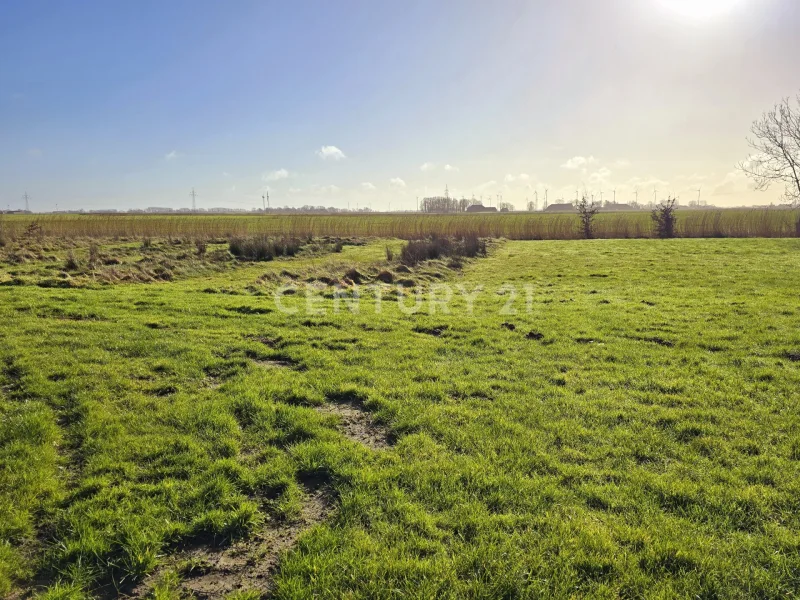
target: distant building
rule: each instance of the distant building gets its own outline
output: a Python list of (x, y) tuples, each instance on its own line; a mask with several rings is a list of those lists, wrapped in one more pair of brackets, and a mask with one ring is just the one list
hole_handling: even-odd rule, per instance
[(602, 210), (607, 211), (631, 211), (636, 209), (629, 204), (621, 203), (607, 202), (602, 208)]
[(545, 208), (545, 212), (575, 212), (576, 208), (573, 204), (569, 203), (557, 203), (549, 205)]
[(479, 203), (471, 205), (466, 208), (466, 212), (474, 213), (479, 212), (497, 212), (497, 209), (494, 207), (486, 207)]

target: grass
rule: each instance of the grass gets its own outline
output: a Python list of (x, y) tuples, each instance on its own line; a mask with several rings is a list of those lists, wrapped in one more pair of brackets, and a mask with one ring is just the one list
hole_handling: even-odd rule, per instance
[[(434, 236), (445, 237), (462, 237), (471, 235), (519, 240), (579, 239), (583, 237), (578, 214), (509, 213), (505, 214), (455, 214), (449, 215), (409, 214), (273, 215), (265, 216), (231, 215), (87, 215), (69, 214), (47, 215), (3, 215), (0, 224), (0, 241), (34, 235), (62, 238), (188, 238), (199, 239), (258, 236), (306, 239), (310, 237), (376, 237), (418, 239)], [(686, 210), (677, 212), (676, 236), (696, 238), (726, 237), (797, 237), (800, 225), (800, 210), (778, 210), (766, 208), (744, 209)], [(601, 211), (593, 221), (593, 237), (606, 239), (657, 237), (657, 232), (648, 211), (624, 212), (605, 212)]]
[[(280, 524), (301, 522), (311, 480), (323, 482), (335, 507), (325, 519), (303, 529), (294, 547), (282, 549), (270, 592), (275, 598), (404, 597), (481, 598), (511, 597), (786, 598), (800, 590), (800, 418), (796, 407), (800, 382), (800, 246), (797, 240), (670, 240), (510, 241), (491, 245), (487, 258), (465, 259), (458, 271), (435, 259), (402, 269), (398, 239), (345, 244), (335, 253), (336, 241), (313, 243), (293, 257), (253, 264), (222, 257), (228, 244), (211, 239), (206, 257), (198, 257), (191, 243), (100, 241), (94, 253), (136, 264), (154, 253), (175, 263), (172, 279), (108, 280), (88, 270), (89, 242), (36, 242), (33, 249), (7, 245), (0, 260), (0, 526), (0, 596), (41, 583), (48, 598), (81, 598), (109, 588), (128, 591), (186, 548), (224, 546)], [(365, 409), (389, 432), (390, 448), (373, 450), (343, 435), (336, 418), (315, 408), (343, 402)], [(153, 597), (179, 598), (185, 568), (158, 576)], [(40, 283), (59, 278), (69, 251), (87, 271), (70, 275), (71, 286), (55, 288)], [(446, 313), (429, 295), (442, 296), (442, 283), (477, 294), (471, 303), (457, 290)], [(353, 270), (362, 278), (360, 311), (350, 308)], [(370, 288), (385, 271), (408, 283)], [(421, 311), (410, 314), (415, 292), (422, 294)]]

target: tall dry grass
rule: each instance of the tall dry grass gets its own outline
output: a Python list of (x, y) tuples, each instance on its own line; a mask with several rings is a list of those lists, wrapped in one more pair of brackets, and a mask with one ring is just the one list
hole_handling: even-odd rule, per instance
[[(296, 238), (306, 238), (310, 236), (367, 237), (385, 237), (405, 239), (417, 239), (433, 236), (462, 237), (467, 235), (524, 240), (578, 239), (582, 237), (577, 214), (512, 213), (508, 214), (474, 214), (432, 215), (422, 214), (274, 215), (265, 216), (241, 215), (7, 215), (3, 221), (3, 236), (12, 239), (20, 237), (36, 222), (42, 236), (65, 238), (113, 238), (137, 240), (159, 237), (206, 239), (263, 235)], [(676, 237), (798, 237), (799, 210), (779, 210), (763, 208), (696, 211), (677, 211)], [(594, 220), (594, 238), (644, 238), (657, 237), (648, 211), (620, 213), (599, 213)]]

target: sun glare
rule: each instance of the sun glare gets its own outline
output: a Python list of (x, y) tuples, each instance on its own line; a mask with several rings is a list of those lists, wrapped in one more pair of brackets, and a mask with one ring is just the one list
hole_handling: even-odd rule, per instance
[(704, 19), (721, 15), (730, 11), (743, 0), (659, 0), (660, 4), (674, 12), (689, 18)]

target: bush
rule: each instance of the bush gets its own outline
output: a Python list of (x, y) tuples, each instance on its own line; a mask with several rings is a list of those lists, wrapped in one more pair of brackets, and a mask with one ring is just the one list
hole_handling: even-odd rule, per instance
[(394, 254), (392, 248), (386, 245), (385, 250), (386, 258), (388, 262), (392, 262), (394, 259)]
[(75, 271), (79, 270), (81, 266), (78, 260), (74, 255), (73, 251), (69, 249), (64, 265), (64, 269), (68, 271)]
[(486, 242), (478, 237), (477, 234), (470, 233), (460, 238), (451, 239), (440, 237), (434, 237), (424, 240), (413, 240), (407, 243), (401, 250), (400, 258), (402, 263), (406, 265), (415, 265), (421, 262), (446, 257), (473, 257), (486, 254)]
[(149, 237), (145, 237), (142, 241), (141, 248), (143, 250), (147, 250), (151, 248), (152, 246), (152, 241)]
[(229, 241), (229, 250), (232, 255), (241, 260), (264, 261), (268, 261), (280, 256), (295, 256), (302, 246), (302, 242), (294, 238), (287, 238), (273, 239), (262, 235), (248, 238), (231, 238)]
[(585, 239), (592, 239), (594, 236), (594, 224), (593, 222), (596, 215), (600, 210), (600, 205), (595, 203), (592, 199), (591, 203), (586, 196), (585, 194), (577, 204), (577, 209), (579, 213), (581, 233)]
[(88, 259), (89, 267), (94, 268), (98, 264), (100, 260), (100, 256), (99, 247), (97, 243), (91, 241), (88, 252), (89, 252)]
[(675, 213), (677, 202), (676, 198), (669, 198), (657, 206), (652, 211), (651, 216), (655, 224), (657, 235), (663, 239), (671, 238), (675, 237), (675, 227), (677, 220)]
[(196, 249), (197, 255), (202, 257), (206, 254), (207, 248), (207, 243), (205, 239), (198, 238), (194, 240)]

